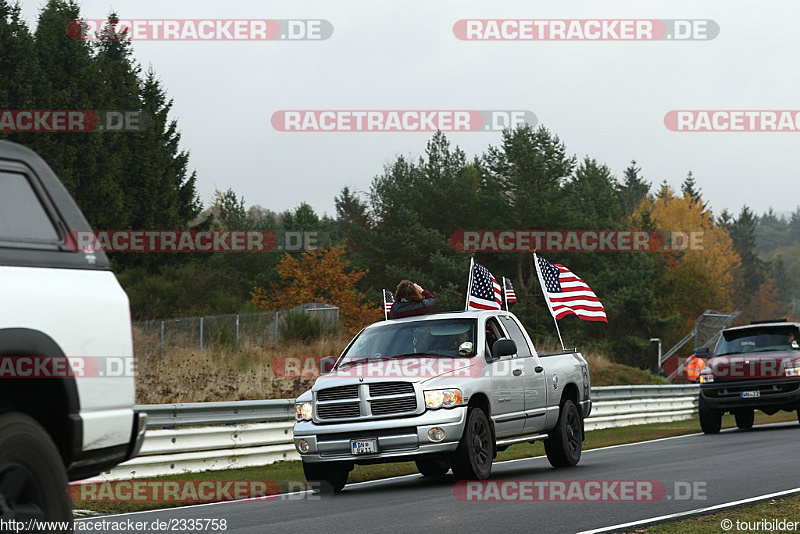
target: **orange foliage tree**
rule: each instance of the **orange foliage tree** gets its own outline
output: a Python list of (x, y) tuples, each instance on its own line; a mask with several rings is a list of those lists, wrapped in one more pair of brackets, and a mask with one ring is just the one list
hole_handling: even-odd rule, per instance
[(381, 309), (370, 305), (365, 300), (365, 296), (354, 288), (355, 284), (366, 275), (368, 271), (349, 271), (349, 263), (344, 257), (345, 250), (340, 246), (327, 249), (308, 250), (298, 257), (286, 253), (276, 267), (281, 282), (272, 284), (268, 290), (256, 287), (251, 294), (253, 302), (263, 309), (287, 309), (301, 304), (313, 302), (322, 302), (338, 306), (345, 333), (352, 334), (364, 326), (379, 319), (382, 315)]
[[(670, 250), (659, 253), (660, 274), (657, 301), (662, 314), (680, 316), (674, 335), (681, 337), (691, 329), (697, 316), (707, 309), (733, 312), (733, 299), (735, 288), (735, 273), (740, 266), (741, 260), (733, 248), (732, 240), (726, 229), (715, 224), (711, 212), (704, 207), (702, 202), (688, 195), (676, 196), (672, 190), (664, 189), (657, 197), (644, 199), (631, 217), (633, 226), (641, 228), (650, 225), (664, 235), (664, 246)], [(686, 239), (694, 234), (694, 241)]]

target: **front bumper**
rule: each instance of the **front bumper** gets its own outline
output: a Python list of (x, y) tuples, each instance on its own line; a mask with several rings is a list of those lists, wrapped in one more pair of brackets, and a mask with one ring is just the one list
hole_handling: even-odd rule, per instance
[[(794, 409), (800, 406), (800, 379), (793, 378), (785, 379), (759, 379), (722, 381), (702, 384), (700, 388), (700, 394), (707, 406), (712, 409), (719, 410), (733, 410), (743, 408), (756, 408), (765, 407)], [(745, 391), (759, 391), (759, 397), (751, 398), (742, 398), (741, 393)]]
[[(357, 463), (371, 463), (377, 460), (391, 461), (396, 458), (421, 454), (450, 452), (456, 449), (463, 433), (466, 421), (467, 407), (463, 406), (451, 409), (429, 410), (419, 416), (321, 425), (305, 421), (296, 423), (294, 429), (294, 444), (304, 462), (347, 461)], [(379, 453), (365, 455), (352, 455), (350, 439), (377, 439)], [(441, 442), (433, 442), (428, 436), (428, 430), (434, 427), (442, 428), (446, 434)], [(308, 452), (302, 453), (298, 445), (301, 440), (305, 440), (309, 446)]]

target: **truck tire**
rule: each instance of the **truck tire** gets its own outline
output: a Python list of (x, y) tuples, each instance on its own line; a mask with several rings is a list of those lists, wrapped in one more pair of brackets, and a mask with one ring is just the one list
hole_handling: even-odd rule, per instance
[(583, 441), (581, 415), (574, 401), (566, 400), (561, 407), (556, 427), (551, 431), (550, 436), (544, 443), (547, 457), (553, 467), (573, 467), (580, 461)]
[(480, 407), (472, 407), (469, 412), (463, 435), (456, 450), (452, 453), (451, 464), (454, 475), (459, 480), (484, 480), (488, 478), (491, 472), (493, 455), (494, 439), (490, 425), (486, 415)]
[(437, 478), (444, 477), (450, 469), (450, 461), (449, 457), (436, 454), (437, 455), (428, 455), (421, 457), (415, 461), (417, 467), (419, 471), (424, 477)]
[(18, 412), (0, 414), (0, 519), (7, 521), (11, 519), (24, 522), (33, 519), (41, 521), (72, 521), (73, 517), (71, 501), (67, 492), (67, 477), (66, 470), (59, 453), (49, 435), (33, 418)]
[(311, 488), (315, 493), (328, 494), (339, 493), (345, 486), (352, 466), (343, 462), (333, 462), (309, 463), (303, 462), (303, 468), (305, 477)]
[(754, 421), (754, 409), (743, 409), (737, 411), (734, 413), (735, 419), (736, 424), (739, 429), (751, 429), (753, 425)]
[(709, 408), (701, 395), (699, 398), (699, 402), (698, 406), (699, 410), (699, 418), (702, 431), (706, 434), (716, 434), (720, 432), (722, 420), (722, 412), (720, 411)]

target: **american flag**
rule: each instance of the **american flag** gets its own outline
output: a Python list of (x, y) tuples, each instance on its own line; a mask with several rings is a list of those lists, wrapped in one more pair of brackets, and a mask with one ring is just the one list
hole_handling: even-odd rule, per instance
[(385, 289), (383, 291), (383, 298), (384, 302), (385, 314), (389, 314), (391, 312), (392, 306), (394, 302), (393, 296), (391, 292)]
[(560, 319), (569, 314), (573, 314), (584, 320), (593, 321), (608, 322), (604, 308), (595, 294), (588, 285), (567, 268), (559, 264), (552, 264), (543, 258), (535, 254), (541, 282), (544, 287), (544, 294), (552, 314), (556, 320)]
[(488, 269), (477, 262), (473, 262), (471, 273), (470, 291), (467, 310), (485, 310), (502, 309), (502, 296), (501, 287)]
[(513, 286), (509, 278), (503, 277), (503, 283), (505, 295), (506, 303), (511, 304), (517, 302), (517, 300)]

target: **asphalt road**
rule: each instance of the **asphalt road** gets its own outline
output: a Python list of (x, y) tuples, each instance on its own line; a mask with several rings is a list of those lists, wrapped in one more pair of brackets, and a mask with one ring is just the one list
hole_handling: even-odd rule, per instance
[[(552, 469), (545, 458), (538, 457), (495, 464), (491, 480), (536, 481), (661, 481), (667, 492), (660, 501), (595, 502), (464, 502), (456, 498), (452, 478), (433, 482), (416, 475), (350, 485), (338, 496), (312, 498), (305, 492), (273, 501), (233, 502), (105, 517), (105, 521), (151, 521), (155, 520), (213, 518), (227, 520), (227, 533), (295, 533), (438, 532), (579, 532), (688, 511), (800, 487), (800, 426), (796, 422), (758, 427), (751, 431), (729, 430), (715, 436), (693, 435), (589, 451), (585, 451), (578, 466), (566, 469)], [(678, 498), (692, 485), (703, 492), (686, 500)]]

